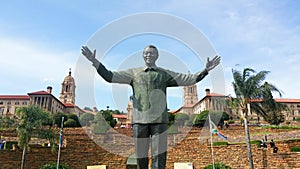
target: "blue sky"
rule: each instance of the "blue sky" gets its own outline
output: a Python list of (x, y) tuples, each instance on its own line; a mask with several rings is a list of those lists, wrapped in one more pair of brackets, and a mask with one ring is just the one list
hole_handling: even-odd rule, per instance
[[(83, 57), (80, 53), (81, 46), (87, 44), (96, 32), (100, 31), (113, 22), (129, 16), (152, 12), (165, 14), (180, 18), (191, 24), (201, 31), (214, 48), (217, 54), (222, 56), (222, 64), (219, 68), (224, 73), (225, 81), (223, 85), (225, 89), (224, 94), (233, 94), (231, 83), (232, 79), (231, 69), (241, 70), (246, 67), (251, 67), (257, 71), (266, 70), (270, 71), (266, 80), (275, 85), (282, 90), (284, 98), (300, 98), (299, 81), (300, 59), (300, 12), (299, 8), (300, 2), (296, 1), (274, 0), (257, 1), (249, 0), (216, 1), (192, 1), (188, 0), (183, 2), (174, 1), (117, 1), (113, 2), (107, 1), (63, 1), (49, 0), (35, 1), (31, 0), (25, 1), (1, 1), (0, 20), (0, 40), (1, 60), (0, 73), (1, 77), (0, 94), (24, 94), (35, 91), (45, 90), (48, 85), (53, 86), (53, 94), (58, 98), (61, 88), (62, 81), (70, 69), (95, 75), (94, 69), (80, 70), (76, 66)], [(155, 34), (145, 34), (129, 37), (116, 44), (103, 56), (99, 56), (106, 67), (114, 70), (134, 66), (138, 63), (143, 64), (142, 58), (126, 63), (133, 56), (137, 56), (146, 44), (155, 44), (161, 51), (162, 63), (169, 57), (163, 58), (163, 54), (174, 56), (171, 63), (166, 64), (168, 69), (184, 72), (190, 71), (194, 73), (204, 68), (203, 60), (199, 58), (208, 56), (198, 56), (180, 41), (169, 37)], [(126, 111), (127, 101), (131, 91), (128, 87), (123, 85), (115, 87), (96, 76), (92, 84), (96, 103), (77, 103), (81, 106), (98, 107), (100, 110), (109, 106), (113, 109), (120, 109)], [(182, 104), (182, 88), (168, 89), (168, 104), (170, 109), (178, 109)], [(203, 97), (205, 88), (211, 88), (212, 92), (216, 92), (212, 86), (212, 80), (209, 76), (198, 84), (198, 91), (199, 99)], [(117, 28), (122, 31), (144, 25), (152, 25), (146, 19), (123, 28)], [(120, 101), (114, 92), (120, 90), (126, 93)], [(170, 24), (166, 22), (161, 24), (166, 27)], [(102, 37), (105, 42), (110, 37)], [(76, 86), (79, 91), (81, 86)]]

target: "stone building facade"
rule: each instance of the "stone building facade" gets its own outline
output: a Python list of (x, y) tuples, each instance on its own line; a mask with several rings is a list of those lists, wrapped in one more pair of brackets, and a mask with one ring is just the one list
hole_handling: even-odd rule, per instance
[[(220, 94), (215, 93), (211, 93), (210, 89), (205, 89), (205, 96), (201, 99), (196, 101), (193, 99), (197, 98), (197, 89), (196, 85), (191, 85), (193, 86), (188, 86), (184, 87), (184, 97), (183, 95), (184, 102), (183, 106), (176, 110), (172, 112), (176, 113), (197, 114), (198, 114), (202, 112), (203, 111), (208, 110), (216, 112), (226, 112), (234, 118), (238, 117), (239, 115), (233, 112), (228, 109), (226, 103), (226, 99), (228, 99), (228, 96)], [(282, 112), (284, 115), (286, 120), (292, 121), (290, 120), (300, 119), (300, 99), (280, 98), (274, 98), (275, 102), (280, 103), (287, 106), (287, 110)], [(250, 116), (253, 118), (257, 118), (257, 116), (254, 111)]]
[(63, 83), (62, 81), (62, 86), (60, 96), (59, 98), (62, 103), (70, 103), (75, 104), (75, 90), (76, 86), (75, 85), (75, 81), (73, 77), (71, 75), (71, 68), (69, 71), (69, 74), (65, 77)]
[(27, 106), (30, 104), (30, 97), (27, 95), (0, 95), (0, 115), (3, 116), (14, 116), (17, 108)]
[(71, 69), (68, 75), (64, 79), (62, 83), (62, 87), (59, 99), (52, 94), (52, 87), (48, 86), (46, 91), (44, 90), (33, 92), (27, 93), (27, 95), (0, 95), (0, 116), (15, 116), (17, 108), (21, 107), (25, 107), (31, 105), (36, 105), (42, 108), (42, 109), (51, 113), (61, 112), (64, 113), (73, 113), (77, 115), (84, 113), (84, 111), (75, 104), (75, 81), (71, 74)]
[[(193, 101), (195, 103), (193, 104), (186, 104), (187, 103), (192, 103), (189, 101), (191, 99), (188, 97), (184, 97), (185, 100), (185, 98), (189, 98), (189, 99), (188, 101), (184, 101), (185, 104), (184, 105), (174, 112), (175, 113), (197, 114), (199, 114), (203, 111), (207, 110), (219, 112), (223, 112), (225, 110), (226, 106), (225, 98), (226, 99), (227, 98), (225, 95), (213, 93), (210, 92), (210, 89), (205, 89), (205, 95), (202, 99), (195, 101), (197, 102)], [(184, 96), (190, 95), (197, 96), (197, 90), (196, 85), (193, 85), (193, 90), (186, 90), (186, 88), (184, 88)], [(189, 93), (192, 91), (193, 91), (193, 93)]]

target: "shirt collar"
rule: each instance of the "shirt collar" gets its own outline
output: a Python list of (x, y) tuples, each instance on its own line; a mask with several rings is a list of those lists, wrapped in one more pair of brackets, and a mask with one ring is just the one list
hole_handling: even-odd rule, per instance
[(143, 70), (146, 72), (150, 70), (157, 70), (157, 66), (153, 66), (151, 67), (145, 66)]

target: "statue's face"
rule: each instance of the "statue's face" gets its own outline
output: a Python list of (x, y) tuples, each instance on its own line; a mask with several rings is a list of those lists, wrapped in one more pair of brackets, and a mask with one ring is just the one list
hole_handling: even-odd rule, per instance
[(149, 47), (147, 47), (146, 49), (145, 47), (143, 54), (144, 60), (146, 64), (146, 65), (150, 66), (154, 66), (155, 65), (155, 61), (156, 61), (158, 57), (158, 53), (157, 49)]

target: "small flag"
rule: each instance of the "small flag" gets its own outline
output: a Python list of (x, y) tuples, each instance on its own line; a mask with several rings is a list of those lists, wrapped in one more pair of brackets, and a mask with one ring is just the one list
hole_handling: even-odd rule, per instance
[(62, 148), (63, 142), (63, 127), (64, 117), (62, 117), (62, 120), (60, 132), (59, 142), (59, 146), (61, 146)]
[(220, 132), (217, 128), (215, 124), (210, 120), (210, 117), (209, 119), (210, 127), (212, 135), (213, 134), (215, 134), (219, 137), (225, 140), (227, 140), (227, 137)]
[(63, 144), (63, 130), (61, 128), (60, 133), (60, 140), (59, 143), (61, 147)]
[(57, 167), (55, 168), (59, 169), (59, 164), (60, 158), (61, 148), (63, 144), (63, 129), (64, 117), (62, 117), (61, 126), (59, 140), (59, 147), (57, 161)]

